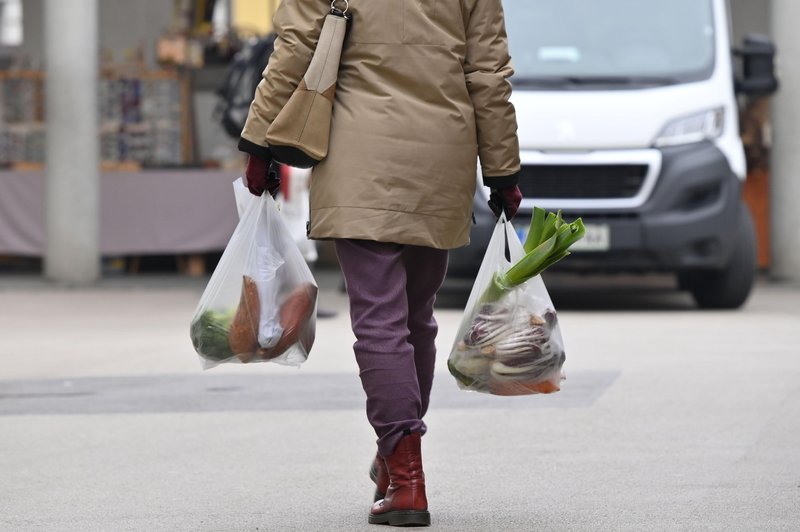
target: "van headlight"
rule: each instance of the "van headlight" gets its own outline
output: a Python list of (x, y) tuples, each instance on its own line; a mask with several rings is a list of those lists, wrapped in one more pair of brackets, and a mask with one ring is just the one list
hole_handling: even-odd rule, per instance
[(719, 138), (723, 132), (725, 117), (725, 111), (723, 107), (713, 109), (678, 118), (669, 123), (658, 136), (653, 144), (657, 147), (672, 146), (699, 142)]

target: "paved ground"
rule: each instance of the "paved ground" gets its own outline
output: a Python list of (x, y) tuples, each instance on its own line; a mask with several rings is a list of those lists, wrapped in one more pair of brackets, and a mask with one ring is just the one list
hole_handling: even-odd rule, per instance
[[(269, 365), (219, 367), (204, 373), (188, 341), (188, 323), (204, 283), (179, 279), (110, 280), (93, 290), (56, 290), (35, 279), (0, 278), (0, 530), (106, 531), (377, 530), (365, 522), (372, 487), (366, 475), (375, 439), (364, 418), (362, 395), (350, 349), (353, 340), (336, 275), (322, 275), (321, 304), (339, 315), (318, 322), (317, 345), (302, 370)], [(460, 392), (444, 366), (460, 318), (463, 295), (447, 293), (437, 314), (441, 323), (439, 369), (423, 447), (434, 530), (460, 531), (529, 530), (554, 531), (645, 530), (800, 531), (800, 288), (762, 283), (746, 308), (738, 312), (702, 312), (694, 310), (687, 296), (670, 291), (667, 282), (652, 279), (632, 290), (613, 280), (550, 279), (567, 345), (567, 379), (561, 393), (546, 397), (501, 398)]]

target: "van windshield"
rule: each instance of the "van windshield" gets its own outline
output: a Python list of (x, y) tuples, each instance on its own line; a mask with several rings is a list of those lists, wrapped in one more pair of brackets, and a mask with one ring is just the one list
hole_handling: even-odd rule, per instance
[(516, 72), (512, 83), (535, 87), (568, 86), (574, 88), (609, 86), (628, 88), (635, 86), (655, 86), (697, 81), (709, 78), (713, 72), (715, 52), (715, 27), (711, 0), (503, 0), (512, 62)]

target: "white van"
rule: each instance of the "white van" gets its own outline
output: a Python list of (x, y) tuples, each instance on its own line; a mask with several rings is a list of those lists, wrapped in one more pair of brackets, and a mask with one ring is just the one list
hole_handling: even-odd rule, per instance
[[(519, 184), (525, 198), (515, 224), (522, 237), (534, 205), (553, 211), (562, 210), (566, 219), (583, 217), (588, 235), (559, 267), (591, 272), (674, 272), (701, 307), (736, 308), (747, 299), (756, 273), (756, 246), (752, 220), (740, 197), (746, 173), (745, 157), (739, 134), (734, 62), (729, 35), (729, 7), (726, 0), (504, 0), (512, 61), (515, 69), (513, 99), (517, 113), (523, 170)], [(494, 221), (485, 204), (489, 191), (481, 186), (475, 202), (476, 223), (470, 246), (451, 254), (451, 275), (468, 277), (478, 266)], [(765, 95), (776, 89), (772, 68), (774, 46), (754, 38), (743, 55), (746, 78), (740, 84), (741, 91)]]

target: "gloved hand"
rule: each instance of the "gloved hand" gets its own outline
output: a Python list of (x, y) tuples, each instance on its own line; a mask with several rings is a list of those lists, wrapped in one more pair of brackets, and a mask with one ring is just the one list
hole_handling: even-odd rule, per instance
[(522, 199), (522, 194), (518, 186), (514, 185), (513, 187), (499, 188), (492, 188), (488, 205), (498, 219), (504, 210), (507, 220), (511, 220), (516, 214)]
[(267, 161), (249, 153), (247, 164), (245, 171), (245, 183), (249, 191), (256, 196), (261, 196), (266, 189), (274, 199), (280, 188), (280, 179), (278, 171), (277, 164), (272, 161)]

